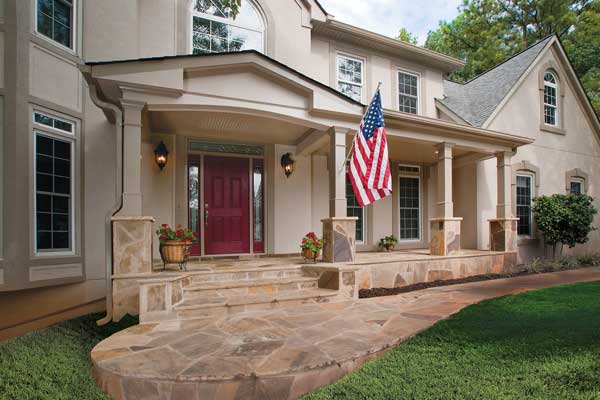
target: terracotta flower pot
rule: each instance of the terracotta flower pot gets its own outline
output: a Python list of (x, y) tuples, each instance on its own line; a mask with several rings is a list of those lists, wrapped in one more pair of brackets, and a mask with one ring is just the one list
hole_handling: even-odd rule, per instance
[(310, 260), (314, 262), (320, 257), (321, 252), (320, 250), (315, 253), (310, 249), (303, 249), (302, 251), (302, 255), (306, 262)]
[(385, 247), (386, 251), (390, 252), (395, 250), (395, 244), (393, 244), (389, 243), (391, 244), (386, 244)]
[(182, 264), (186, 262), (190, 254), (192, 246), (192, 242), (177, 241), (171, 240), (160, 244), (160, 253), (164, 264)]

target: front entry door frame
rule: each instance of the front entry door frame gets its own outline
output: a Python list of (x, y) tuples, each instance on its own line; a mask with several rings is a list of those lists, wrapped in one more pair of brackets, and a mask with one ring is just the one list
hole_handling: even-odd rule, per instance
[[(267, 254), (266, 244), (268, 243), (267, 237), (268, 215), (266, 211), (268, 206), (267, 199), (268, 199), (267, 192), (268, 185), (263, 185), (264, 196), (263, 199), (263, 234), (264, 252), (255, 252), (253, 244), (254, 232), (254, 216), (252, 180), (253, 169), (251, 160), (256, 159), (263, 160), (263, 179), (268, 183), (269, 175), (264, 156), (249, 155), (194, 151), (190, 150), (187, 152), (186, 169), (186, 174), (189, 174), (189, 166), (193, 163), (199, 164), (198, 183), (199, 190), (198, 193), (199, 200), (198, 211), (198, 218), (200, 230), (200, 254), (194, 254), (191, 256), (202, 257), (207, 256), (204, 242), (205, 234), (204, 214), (205, 210), (204, 186), (205, 182), (204, 177), (204, 164), (205, 156), (240, 158), (248, 159), (249, 169), (249, 182), (250, 186), (249, 195), (249, 227), (250, 249), (250, 253), (232, 254), (223, 254), (224, 257), (231, 256), (254, 254)], [(188, 209), (188, 224), (189, 222), (189, 186), (186, 188), (187, 198), (186, 206)], [(185, 181), (189, 184), (188, 177)]]

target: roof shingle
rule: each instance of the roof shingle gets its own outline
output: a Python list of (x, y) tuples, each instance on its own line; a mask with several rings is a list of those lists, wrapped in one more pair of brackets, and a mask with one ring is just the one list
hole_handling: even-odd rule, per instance
[(438, 99), (442, 104), (473, 126), (480, 127), (484, 124), (519, 79), (525, 72), (553, 37), (549, 36), (481, 75), (464, 84), (457, 83), (449, 80), (444, 81), (444, 91), (445, 95), (443, 99)]

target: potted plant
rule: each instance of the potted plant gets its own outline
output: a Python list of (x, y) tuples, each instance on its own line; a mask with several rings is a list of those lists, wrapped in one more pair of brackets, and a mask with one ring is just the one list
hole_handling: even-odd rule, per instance
[(302, 255), (306, 262), (307, 261), (312, 260), (314, 263), (320, 257), (321, 251), (323, 247), (323, 240), (319, 239), (314, 232), (310, 232), (304, 236), (301, 243)]
[(171, 264), (178, 264), (181, 269), (185, 271), (185, 266), (189, 257), (193, 243), (198, 236), (198, 233), (186, 228), (184, 229), (181, 225), (177, 225), (174, 230), (168, 224), (164, 224), (155, 232), (159, 236), (160, 248), (160, 254), (164, 265)]
[(380, 239), (379, 243), (379, 247), (383, 249), (385, 251), (394, 251), (395, 247), (395, 246), (398, 242), (398, 240), (394, 235), (390, 235)]

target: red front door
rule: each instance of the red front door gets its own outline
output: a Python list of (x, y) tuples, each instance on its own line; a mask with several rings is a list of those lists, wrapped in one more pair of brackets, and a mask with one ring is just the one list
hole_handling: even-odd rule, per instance
[(204, 236), (205, 254), (209, 255), (224, 254), (241, 254), (250, 252), (249, 222), (249, 160), (244, 158), (205, 156), (204, 161), (204, 216), (205, 232)]

